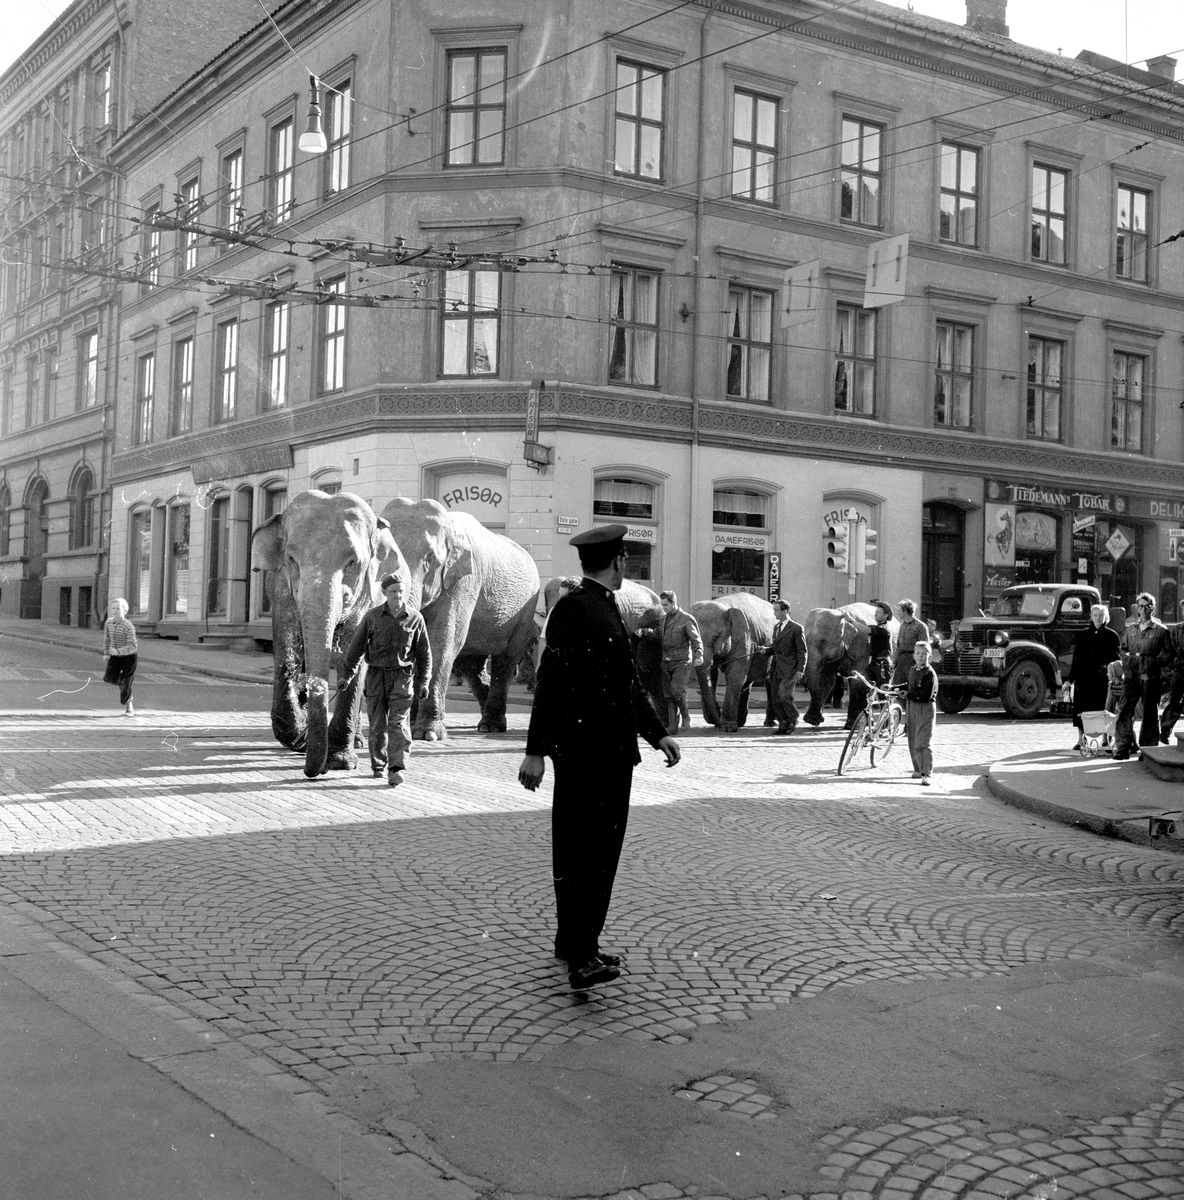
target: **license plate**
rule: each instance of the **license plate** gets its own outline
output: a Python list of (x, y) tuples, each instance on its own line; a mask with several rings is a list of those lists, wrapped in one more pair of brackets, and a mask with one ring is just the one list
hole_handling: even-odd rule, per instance
[(988, 648), (983, 651), (983, 659), (1003, 659), (1005, 656), (1005, 649), (1001, 647), (995, 647), (993, 648)]

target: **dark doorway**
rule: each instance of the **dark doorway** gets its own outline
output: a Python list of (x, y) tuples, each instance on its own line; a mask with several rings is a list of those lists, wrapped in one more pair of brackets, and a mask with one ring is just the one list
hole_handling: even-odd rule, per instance
[(39, 480), (30, 492), (26, 523), (25, 551), (27, 559), (25, 576), (21, 586), (21, 619), (40, 620), (42, 613), (42, 586), (45, 573), (45, 561), (48, 538), (48, 514), (47, 510), (48, 486), (44, 480)]
[(963, 617), (964, 591), (964, 511), (956, 506), (935, 502), (923, 505), (922, 584), (921, 616), (924, 621), (935, 620), (943, 635), (947, 632), (952, 622)]

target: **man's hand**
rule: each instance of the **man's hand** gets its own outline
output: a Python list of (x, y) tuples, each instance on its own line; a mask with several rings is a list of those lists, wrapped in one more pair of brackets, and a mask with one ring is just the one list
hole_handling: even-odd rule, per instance
[(425, 683), (426, 684), (421, 685), (418, 691), (418, 698), (421, 700), (427, 700), (429, 693), (429, 685)]
[(658, 749), (662, 751), (666, 758), (666, 766), (671, 767), (677, 765), (681, 758), (681, 753), (680, 748), (676, 740), (669, 736), (662, 738), (658, 744)]
[(545, 771), (545, 763), (542, 755), (525, 755), (519, 769), (518, 778), (523, 787), (530, 791), (536, 791), (543, 778)]
[(697, 669), (702, 668), (704, 664), (704, 660), (701, 656), (693, 658), (692, 663), (692, 668)]

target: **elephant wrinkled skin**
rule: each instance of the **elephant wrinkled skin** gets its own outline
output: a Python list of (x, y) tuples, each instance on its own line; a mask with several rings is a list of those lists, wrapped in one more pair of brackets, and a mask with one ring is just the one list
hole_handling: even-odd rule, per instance
[(340, 666), (342, 652), (369, 608), (381, 601), (377, 585), (380, 563), (389, 571), (406, 568), (387, 526), (361, 497), (345, 491), (334, 495), (312, 489), (295, 496), (284, 511), (257, 529), (252, 543), (255, 562), (271, 574), (274, 671), (271, 715), (274, 736), (287, 748), (305, 752), (305, 774), (312, 779), (330, 769), (352, 769), (358, 762), (352, 746), (364, 666), (339, 682), (332, 723), (327, 722), (329, 667)]
[[(754, 683), (763, 683), (766, 675), (766, 658), (762, 651), (771, 644), (776, 618), (773, 603), (742, 592), (692, 604), (691, 611), (699, 626), (704, 645), (704, 666), (697, 671), (705, 720), (726, 732), (733, 732), (746, 723), (749, 692)], [(722, 711), (716, 699), (716, 686), (720, 672), (724, 677), (726, 686)]]
[[(386, 505), (382, 514), (406, 562), (410, 580), (407, 603), (420, 609), (426, 622), (432, 654), (432, 676), (427, 699), (417, 702), (412, 735), (420, 740), (443, 740), (446, 736), (444, 721), (447, 684), (454, 669), (466, 679), (483, 710), (478, 727), (481, 732), (505, 732), (507, 690), (512, 673), (535, 635), (534, 615), (541, 583), (532, 556), (514, 540), (489, 530), (468, 513), (451, 512), (434, 499), (415, 501), (399, 496)], [(488, 688), (480, 678), (486, 659), (491, 663)]]
[[(808, 658), (805, 680), (810, 696), (810, 704), (803, 720), (816, 727), (823, 723), (822, 707), (834, 690), (836, 680), (855, 672), (866, 675), (869, 663), (868, 630), (875, 620), (875, 608), (872, 604), (857, 602), (837, 608), (815, 608), (808, 612), (804, 626)], [(887, 623), (894, 640), (900, 623), (894, 618)]]

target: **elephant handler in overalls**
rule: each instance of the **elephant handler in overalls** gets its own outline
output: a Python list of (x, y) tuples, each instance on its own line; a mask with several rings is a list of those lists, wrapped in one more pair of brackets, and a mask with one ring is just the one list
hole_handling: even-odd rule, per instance
[(340, 678), (349, 679), (363, 654), (368, 667), (365, 679), (365, 696), (369, 726), (369, 751), (373, 775), (380, 778), (385, 771), (389, 787), (402, 784), (406, 757), (411, 745), (410, 711), (414, 697), (426, 700), (432, 669), (431, 653), (425, 622), (420, 612), (405, 605), (406, 581), (395, 573), (382, 578), (381, 587), (386, 602), (369, 610), (346, 650)]
[(692, 728), (686, 695), (691, 669), (703, 666), (704, 648), (697, 622), (691, 614), (679, 608), (677, 594), (670, 589), (660, 592), (660, 602), (664, 615), (658, 627), (640, 629), (637, 636), (656, 639), (660, 644), (662, 658), (661, 665), (662, 694), (666, 705), (666, 723), (668, 733), (673, 736), (680, 731), (684, 732)]

